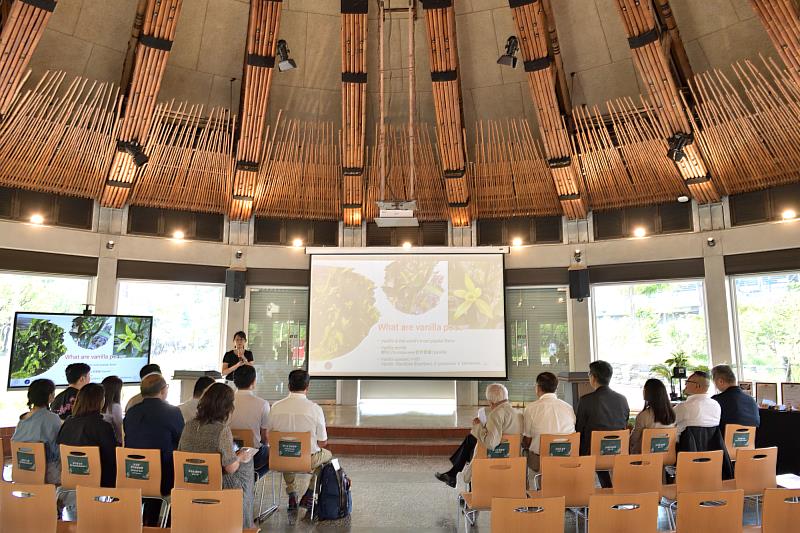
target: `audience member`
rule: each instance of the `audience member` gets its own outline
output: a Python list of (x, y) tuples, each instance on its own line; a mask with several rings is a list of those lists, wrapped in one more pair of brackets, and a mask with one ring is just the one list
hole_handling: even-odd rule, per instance
[(182, 451), (198, 453), (220, 453), (223, 473), (223, 489), (243, 489), (243, 528), (253, 527), (253, 498), (254, 476), (253, 464), (246, 452), (240, 451), (235, 453), (232, 434), (228, 422), (234, 409), (234, 392), (227, 384), (215, 383), (206, 390), (199, 402), (196, 417), (186, 423), (177, 448)]
[(621, 430), (627, 428), (630, 411), (627, 400), (624, 396), (612, 390), (609, 386), (613, 373), (611, 365), (605, 361), (594, 361), (589, 366), (589, 382), (594, 391), (580, 398), (576, 414), (576, 430), (581, 433), (580, 442), (580, 455), (589, 455), (591, 451), (591, 435), (594, 430)]
[[(325, 463), (329, 462), (332, 458), (332, 453), (323, 447), (327, 444), (327, 432), (325, 418), (321, 407), (307, 398), (310, 381), (308, 371), (297, 369), (290, 372), (288, 382), (289, 396), (274, 403), (270, 411), (268, 431), (289, 432), (311, 432), (312, 470), (317, 474)], [(294, 473), (283, 473), (286, 484), (286, 491), (289, 497), (288, 510), (294, 510), (298, 509), (297, 492), (297, 486)], [(312, 504), (313, 494), (313, 488), (309, 486), (304, 492), (299, 504), (304, 507), (310, 509)]]
[(193, 397), (189, 400), (178, 406), (181, 412), (185, 422), (187, 422), (195, 417), (197, 413), (197, 406), (199, 401), (206, 389), (215, 383), (213, 379), (207, 376), (202, 376), (196, 381), (193, 392)]
[(252, 365), (254, 358), (252, 352), (246, 349), (247, 337), (244, 331), (239, 331), (234, 334), (233, 340), (234, 344), (234, 349), (227, 352), (223, 356), (222, 368), (221, 372), (228, 382), (233, 381), (233, 375), (235, 371), (243, 366)]
[(37, 379), (30, 384), (27, 393), (29, 412), (21, 416), (11, 440), (19, 442), (44, 442), (46, 463), (45, 470), (45, 483), (59, 485), (60, 481), (60, 452), (56, 441), (61, 425), (61, 420), (59, 416), (49, 410), (49, 405), (54, 399), (55, 384), (50, 380), (46, 379)]
[(630, 436), (630, 454), (642, 454), (642, 439), (644, 429), (674, 427), (676, 416), (671, 404), (666, 388), (662, 381), (657, 379), (648, 379), (645, 383), (643, 388), (644, 408), (636, 417), (633, 430)]
[(57, 443), (72, 446), (99, 446), (101, 469), (101, 487), (115, 487), (116, 469), (115, 449), (117, 445), (112, 425), (103, 420), (102, 414), (104, 398), (104, 390), (100, 384), (90, 383), (80, 388), (70, 417), (63, 423), (57, 438)]
[[(159, 365), (150, 363), (142, 367), (139, 373), (141, 379), (143, 380), (147, 375), (154, 374), (161, 375), (161, 370)], [(134, 406), (142, 402), (143, 398), (141, 393), (136, 393), (127, 403), (125, 409), (125, 413)]]
[(82, 387), (91, 382), (90, 366), (84, 363), (72, 363), (66, 367), (65, 373), (68, 384), (67, 388), (56, 396), (51, 404), (50, 409), (55, 413), (63, 420), (70, 416), (78, 393)]
[(260, 476), (266, 475), (268, 468), (269, 451), (268, 440), (268, 418), (270, 410), (269, 402), (255, 395), (254, 389), (256, 382), (256, 369), (252, 366), (247, 365), (239, 368), (234, 374), (234, 383), (237, 389), (235, 395), (234, 410), (229, 424), (232, 429), (245, 429), (253, 432), (254, 446), (258, 451), (253, 459), (254, 467)]
[(123, 414), (121, 404), (121, 394), (123, 383), (119, 377), (115, 376), (108, 376), (101, 381), (105, 396), (103, 412), (103, 419), (108, 422), (113, 426), (117, 442), (121, 446), (123, 441), (122, 434)]
[(171, 405), (166, 402), (169, 387), (163, 376), (156, 374), (151, 374), (143, 378), (140, 389), (143, 400), (126, 412), (124, 420), (125, 444), (126, 448), (155, 449), (161, 450), (162, 475), (161, 484), (162, 495), (169, 495), (174, 483), (172, 452), (177, 449), (184, 426), (183, 416), (178, 408)]
[(445, 473), (435, 473), (435, 477), (451, 487), (455, 487), (458, 472), (463, 472), (464, 478), (468, 484), (471, 480), (471, 469), (469, 465), (474, 455), (478, 442), (482, 443), (488, 450), (492, 450), (500, 444), (503, 434), (522, 434), (522, 418), (520, 414), (508, 401), (508, 391), (504, 385), (497, 383), (492, 383), (486, 389), (485, 395), (489, 405), (485, 423), (477, 417), (473, 419), (470, 433), (450, 458), (453, 467)]
[(528, 466), (534, 471), (538, 472), (540, 464), (540, 437), (545, 434), (569, 434), (575, 432), (575, 414), (571, 405), (557, 398), (556, 393), (558, 382), (556, 375), (550, 372), (541, 372), (536, 379), (536, 392), (538, 399), (525, 408), (523, 416), (523, 448), (529, 449)]
[(679, 404), (674, 409), (679, 440), (682, 432), (688, 427), (710, 428), (719, 426), (721, 411), (720, 404), (709, 397), (707, 393), (710, 385), (707, 373), (702, 371), (695, 371), (686, 381), (684, 392), (687, 396), (687, 400)]
[(735, 424), (756, 427), (760, 426), (760, 416), (758, 407), (753, 397), (743, 391), (737, 384), (736, 376), (729, 365), (716, 365), (711, 371), (713, 381), (715, 386), (720, 392), (711, 398), (720, 404), (721, 412), (719, 426), (724, 436), (726, 424)]

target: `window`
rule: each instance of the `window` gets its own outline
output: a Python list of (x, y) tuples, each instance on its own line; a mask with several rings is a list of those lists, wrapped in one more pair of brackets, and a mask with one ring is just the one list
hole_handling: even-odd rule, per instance
[(212, 213), (200, 213), (135, 206), (130, 206), (128, 214), (128, 233), (135, 234), (165, 237), (172, 237), (176, 231), (184, 232), (184, 238), (189, 239), (222, 242), (224, 230), (224, 215)]
[(366, 230), (367, 234), (366, 238), (367, 246), (401, 246), (407, 242), (414, 246), (448, 246), (448, 227), (447, 222), (420, 222), (419, 226), (399, 227), (380, 227), (374, 222), (368, 223)]
[(689, 371), (709, 365), (704, 286), (702, 280), (687, 280), (612, 284), (592, 286), (592, 301), (594, 317), (595, 359), (608, 361), (614, 369), (611, 387), (627, 397), (631, 409), (638, 410), (642, 407), (642, 388), (647, 378), (656, 377), (669, 381), (659, 365), (678, 352), (683, 352), (689, 359)]
[(731, 280), (734, 295), (738, 353), (741, 379), (746, 381), (779, 382), (800, 382), (800, 271), (781, 273), (734, 276)]
[[(16, 311), (39, 311), (80, 313), (85, 303), (90, 299), (91, 278), (27, 274), (7, 272), (0, 272), (0, 376), (4, 389), (7, 383), (14, 316)], [(19, 416), (26, 411), (26, 391), (7, 391), (0, 394), (0, 423), (4, 427), (15, 426)]]
[(515, 239), (521, 239), (523, 244), (538, 243), (562, 243), (562, 218), (557, 216), (549, 217), (516, 217), (505, 219), (490, 219), (478, 221), (478, 246), (493, 245), (511, 245)]
[[(512, 402), (528, 402), (536, 400), (535, 379), (540, 372), (548, 371), (557, 375), (561, 372), (569, 371), (569, 344), (567, 310), (567, 292), (565, 287), (549, 287), (545, 288), (510, 288), (506, 290), (506, 319), (507, 361), (509, 381), (505, 383), (509, 390), (509, 397)], [(479, 385), (479, 402), (485, 402), (485, 389), (492, 381), (482, 381)]]
[(30, 221), (33, 214), (42, 216), (44, 224), (78, 228), (83, 229), (91, 229), (94, 205), (91, 199), (63, 196), (40, 192), (0, 187), (0, 218), (24, 221)]
[(743, 225), (783, 219), (783, 213), (790, 210), (796, 213), (800, 213), (800, 184), (794, 183), (765, 190), (749, 192), (730, 196), (730, 210), (733, 225)]
[[(150, 315), (154, 316), (151, 350), (151, 362), (159, 364), (165, 378), (169, 381), (175, 370), (219, 370), (225, 346), (222, 341), (224, 285), (144, 281), (120, 280), (118, 286), (117, 314)], [(174, 404), (179, 403), (180, 395), (179, 382), (171, 382), (169, 401)]]
[(691, 203), (683, 203), (675, 202), (651, 206), (635, 207), (606, 211), (598, 211), (593, 213), (593, 222), (595, 239), (599, 240), (623, 238), (632, 236), (635, 229), (640, 227), (644, 229), (647, 235), (686, 232), (692, 231), (692, 212)]
[(318, 246), (338, 246), (338, 221), (322, 221), (291, 219), (276, 219), (256, 217), (254, 239), (256, 244), (267, 244), (292, 245), (296, 239), (300, 239), (304, 244)]
[[(248, 331), (249, 348), (253, 351), (258, 373), (256, 391), (259, 396), (270, 401), (279, 400), (288, 394), (287, 381), (289, 372), (298, 368), (307, 368), (306, 349), (308, 314), (308, 288), (272, 288), (249, 288), (250, 299)], [(316, 400), (336, 400), (336, 380), (313, 380), (309, 392), (309, 398)]]

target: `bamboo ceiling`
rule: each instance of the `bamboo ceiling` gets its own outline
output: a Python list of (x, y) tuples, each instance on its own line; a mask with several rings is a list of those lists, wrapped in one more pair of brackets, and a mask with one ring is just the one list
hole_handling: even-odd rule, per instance
[[(666, 0), (655, 0), (658, 11), (648, 2), (615, 0), (631, 43), (634, 62), (649, 90), (645, 96), (610, 101), (601, 106), (571, 108), (560, 64), (558, 40), (548, 0), (510, 0), (539, 125), (521, 119), (479, 122), (467, 141), (461, 100), (454, 11), (449, 0), (423, 2), (431, 64), (436, 124), (387, 123), (385, 148), (387, 196), (416, 199), (420, 221), (449, 220), (458, 226), (480, 218), (557, 215), (582, 216), (585, 212), (674, 201), (678, 196), (689, 195), (704, 203), (729, 195), (797, 181), (800, 162), (800, 17), (789, 0), (750, 0), (786, 63), (742, 61), (728, 69), (692, 74), (690, 65), (679, 66), (682, 46)], [(146, 0), (127, 90), (81, 78), (68, 80), (63, 72), (48, 72), (30, 89), (20, 90), (23, 69), (50, 13), (21, 0), (3, 18), (0, 99), (5, 105), (0, 122), (0, 185), (92, 198), (109, 205), (137, 205), (228, 214), (234, 219), (250, 216), (360, 221), (374, 219), (381, 194), (380, 134), (367, 144), (366, 127), (376, 128), (376, 118), (366, 115), (367, 17), (362, 0), (342, 0), (342, 129), (332, 123), (279, 118), (271, 125), (267, 119), (269, 90), (275, 57), (281, 1), (252, 1), (240, 119), (224, 108), (205, 109), (191, 103), (155, 103), (181, 4), (181, 0)], [(694, 140), (685, 147), (686, 157), (677, 164), (667, 156), (671, 135), (689, 133)], [(117, 147), (119, 141), (136, 142), (151, 160), (139, 169)]]

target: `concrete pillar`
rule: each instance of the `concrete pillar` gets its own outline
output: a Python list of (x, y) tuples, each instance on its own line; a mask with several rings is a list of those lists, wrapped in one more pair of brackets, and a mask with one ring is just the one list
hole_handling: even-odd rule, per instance
[(95, 285), (94, 312), (97, 314), (114, 314), (116, 310), (117, 284), (117, 258), (113, 250), (108, 250), (104, 248), (98, 259), (98, 267)]
[(588, 298), (580, 302), (575, 299), (569, 299), (568, 318), (569, 339), (570, 357), (570, 371), (577, 372), (587, 371), (592, 358), (591, 313), (590, 299)]
[(730, 304), (728, 294), (728, 286), (725, 271), (723, 254), (719, 236), (712, 236), (715, 240), (715, 247), (706, 246), (704, 248), (705, 288), (706, 302), (706, 316), (710, 350), (710, 367), (720, 363), (733, 364), (735, 360), (735, 354), (732, 347), (732, 332), (730, 316)]

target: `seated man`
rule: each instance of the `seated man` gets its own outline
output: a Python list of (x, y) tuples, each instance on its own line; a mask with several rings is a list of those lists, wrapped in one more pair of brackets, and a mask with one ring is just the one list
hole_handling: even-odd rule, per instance
[(255, 471), (261, 476), (265, 475), (268, 470), (269, 449), (268, 444), (268, 418), (270, 407), (267, 401), (255, 395), (254, 390), (256, 383), (256, 371), (253, 366), (245, 365), (235, 370), (233, 380), (237, 389), (235, 393), (234, 410), (228, 424), (233, 429), (244, 429), (249, 430), (253, 433), (254, 447), (259, 450), (253, 458)]
[[(142, 380), (147, 376), (152, 374), (161, 375), (161, 370), (158, 364), (147, 364), (140, 369), (139, 375)], [(125, 409), (125, 413), (134, 406), (142, 402), (143, 396), (139, 393), (134, 396), (130, 399), (126, 405)]]
[(464, 471), (464, 478), (467, 483), (471, 480), (471, 468), (468, 468), (468, 464), (473, 458), (478, 442), (482, 443), (488, 450), (492, 450), (500, 444), (503, 434), (520, 434), (522, 430), (522, 423), (520, 413), (512, 407), (508, 400), (508, 390), (503, 384), (493, 383), (486, 388), (486, 398), (489, 403), (489, 410), (484, 424), (478, 417), (473, 419), (473, 425), (470, 433), (450, 458), (453, 467), (445, 473), (435, 473), (435, 477), (451, 487), (455, 487), (457, 473)]
[[(324, 414), (321, 407), (307, 398), (310, 381), (308, 371), (297, 369), (290, 372), (288, 381), (289, 395), (285, 398), (274, 403), (269, 414), (268, 431), (289, 432), (311, 432), (312, 470), (318, 474), (322, 466), (332, 459), (332, 453), (324, 448), (327, 443), (327, 432)], [(296, 510), (298, 506), (296, 486), (294, 473), (283, 473), (286, 484), (286, 490), (289, 497), (288, 510)], [(311, 509), (313, 496), (313, 487), (309, 486), (305, 491), (299, 503), (307, 509)]]
[(613, 374), (613, 369), (609, 363), (600, 360), (592, 362), (589, 366), (589, 381), (594, 391), (581, 397), (576, 411), (576, 430), (581, 433), (580, 440), (580, 455), (591, 455), (591, 436), (593, 431), (602, 430), (621, 430), (627, 428), (630, 411), (626, 397), (610, 389), (609, 385)]
[(726, 424), (735, 424), (756, 427), (760, 426), (760, 416), (758, 407), (753, 397), (743, 391), (737, 384), (736, 376), (729, 365), (716, 365), (711, 371), (713, 381), (715, 386), (720, 392), (711, 398), (720, 404), (721, 410), (719, 426), (724, 437)]
[(684, 391), (687, 396), (687, 400), (674, 407), (678, 437), (679, 441), (681, 434), (688, 427), (712, 428), (720, 425), (721, 405), (707, 395), (710, 385), (707, 373), (702, 371), (696, 371), (687, 379)]
[(205, 390), (215, 383), (213, 379), (204, 375), (196, 381), (193, 392), (193, 398), (178, 406), (183, 416), (185, 422), (187, 422), (195, 417), (197, 413), (197, 406)]
[(91, 382), (90, 366), (84, 363), (72, 363), (66, 367), (65, 372), (66, 378), (69, 385), (65, 390), (58, 394), (50, 405), (50, 410), (59, 416), (62, 420), (66, 420), (71, 414), (78, 393), (82, 387)]
[(536, 379), (536, 392), (538, 399), (526, 407), (523, 416), (523, 437), (522, 446), (530, 451), (528, 458), (528, 467), (538, 473), (540, 464), (540, 437), (545, 434), (569, 434), (575, 432), (575, 414), (571, 405), (557, 398), (555, 393), (558, 385), (558, 378), (552, 372), (541, 372)]

